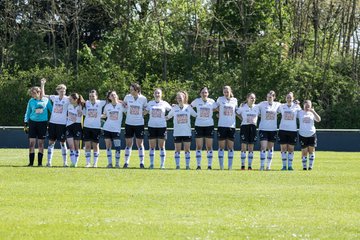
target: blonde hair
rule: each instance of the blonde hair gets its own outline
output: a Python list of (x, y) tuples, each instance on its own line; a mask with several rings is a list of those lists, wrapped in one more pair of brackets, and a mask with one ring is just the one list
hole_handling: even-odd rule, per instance
[(227, 85), (223, 87), (223, 90), (227, 89), (229, 91), (231, 99), (233, 97), (234, 97), (232, 90), (230, 86)]
[(176, 95), (178, 95), (182, 94), (184, 97), (184, 104), (187, 104), (188, 102), (188, 93), (185, 91), (180, 91), (176, 93), (178, 94)]
[(62, 89), (66, 90), (68, 88), (63, 84), (59, 84), (56, 88), (57, 91)]
[(35, 86), (31, 87), (28, 91), (28, 92), (30, 96), (32, 92), (35, 91), (38, 93), (42, 92), (41, 91), (41, 88), (37, 86)]

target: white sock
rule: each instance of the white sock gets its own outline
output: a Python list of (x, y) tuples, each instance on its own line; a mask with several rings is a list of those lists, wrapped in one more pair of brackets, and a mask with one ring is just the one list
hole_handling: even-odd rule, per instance
[(79, 159), (79, 155), (80, 153), (77, 149), (75, 152), (75, 160), (74, 164), (77, 165)]
[(305, 168), (306, 170), (307, 166), (307, 156), (303, 156), (302, 158), (302, 162), (303, 168)]
[(75, 165), (75, 151), (74, 150), (70, 150), (70, 159), (72, 164)]
[(108, 163), (109, 165), (112, 164), (112, 152), (111, 148), (106, 150), (107, 154)]
[(288, 167), (292, 167), (294, 153), (293, 152), (289, 152), (288, 155)]
[(51, 165), (52, 164), (52, 160), (54, 149), (54, 145), (56, 144), (52, 144), (48, 146), (48, 154), (47, 163)]
[(270, 169), (271, 167), (272, 160), (273, 156), (273, 151), (271, 148), (269, 151), (268, 149), (267, 160), (267, 168)]
[(218, 149), (218, 156), (220, 169), (224, 169), (224, 149)]
[(120, 163), (120, 154), (121, 152), (120, 147), (116, 147), (115, 150), (115, 155), (116, 165), (119, 165)]
[(201, 166), (202, 156), (202, 151), (200, 150), (196, 150), (196, 156), (197, 166)]
[(89, 151), (85, 151), (86, 164), (90, 164), (91, 158), (91, 150)]
[(160, 167), (164, 167), (165, 166), (166, 152), (165, 148), (160, 148), (160, 161), (161, 159)]
[(213, 154), (213, 150), (211, 150), (207, 152), (207, 154), (208, 166), (212, 167), (210, 166), (212, 166)]
[(190, 152), (185, 152), (185, 155), (186, 167), (190, 167)]
[(315, 152), (313, 152), (313, 153), (309, 155), (309, 168), (313, 168), (313, 166), (315, 159)]
[(99, 156), (99, 152), (95, 152), (93, 153), (94, 161), (94, 166), (97, 166)]
[(61, 147), (61, 149), (63, 161), (64, 164), (67, 164), (67, 147), (66, 143), (60, 143)]
[(149, 151), (150, 165), (154, 165), (154, 164), (155, 149), (154, 148), (150, 148)]
[(246, 151), (241, 151), (241, 166), (244, 167), (245, 167), (246, 153)]
[(138, 150), (139, 160), (140, 160), (140, 164), (144, 164), (144, 148), (140, 147)]
[(265, 165), (266, 151), (260, 151), (260, 168), (264, 168)]
[(175, 157), (174, 155), (176, 165), (177, 167), (180, 166), (180, 152), (175, 152)]
[(126, 147), (125, 150), (125, 163), (128, 164), (129, 164), (129, 162), (132, 150), (130, 147)]
[(281, 152), (282, 163), (283, 167), (285, 167), (286, 169), (287, 163), (287, 152)]
[(233, 165), (233, 160), (234, 152), (231, 148), (229, 151), (228, 149), (228, 169), (231, 170)]
[(248, 167), (252, 167), (253, 157), (253, 152), (248, 152)]

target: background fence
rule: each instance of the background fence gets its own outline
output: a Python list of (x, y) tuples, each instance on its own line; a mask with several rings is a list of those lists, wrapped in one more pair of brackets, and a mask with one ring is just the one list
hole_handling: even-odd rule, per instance
[[(339, 151), (356, 152), (360, 152), (360, 129), (317, 129), (318, 143), (317, 150), (324, 151)], [(0, 148), (28, 148), (28, 142), (27, 135), (23, 131), (23, 127), (16, 127), (0, 126)], [(170, 150), (174, 149), (173, 139), (172, 132), (171, 128), (168, 132), (168, 138), (166, 144), (166, 148)], [(235, 150), (240, 150), (240, 144), (239, 129), (237, 129), (235, 139)], [(214, 149), (217, 149), (217, 134), (215, 131), (214, 138)], [(145, 149), (149, 149), (148, 148), (147, 134), (145, 134), (144, 145), (145, 143)], [(100, 146), (103, 150), (105, 147), (104, 139), (101, 137)], [(122, 148), (125, 144), (123, 130), (121, 135), (122, 141)], [(193, 150), (195, 147), (195, 140), (193, 134), (193, 139), (191, 147)], [(279, 150), (279, 144), (276, 144), (274, 149)], [(259, 149), (259, 141), (256, 144), (256, 149)], [(300, 149), (299, 143), (295, 148)], [(59, 148), (59, 143), (57, 143), (55, 147)]]

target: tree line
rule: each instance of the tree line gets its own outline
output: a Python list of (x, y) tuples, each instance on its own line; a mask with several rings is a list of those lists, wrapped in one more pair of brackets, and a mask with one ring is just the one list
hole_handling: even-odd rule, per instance
[(163, 88), (166, 100), (173, 103), (175, 94), (180, 89), (187, 90), (191, 99), (197, 97), (199, 88), (208, 86), (212, 98), (222, 95), (222, 85), (231, 85), (235, 96), (242, 101), (248, 92), (255, 92), (259, 101), (263, 100), (269, 90), (276, 90), (278, 100), (284, 102), (285, 93), (292, 91), (299, 100), (311, 99), (323, 120), (317, 127), (322, 128), (360, 128), (360, 3), (356, 0), (215, 0), (46, 0), (41, 1), (27, 0), (2, 0), (0, 4), (0, 91), (4, 104), (0, 107), (2, 114), (0, 125), (21, 125), (28, 97), (27, 91), (30, 86), (39, 85), (39, 78), (48, 78), (47, 92), (51, 93), (60, 82), (66, 84), (70, 92), (78, 92), (87, 97), (88, 90), (97, 89), (103, 97), (108, 89), (114, 89), (122, 96), (126, 95), (130, 82), (139, 82), (142, 86), (144, 95), (151, 97), (155, 87)]

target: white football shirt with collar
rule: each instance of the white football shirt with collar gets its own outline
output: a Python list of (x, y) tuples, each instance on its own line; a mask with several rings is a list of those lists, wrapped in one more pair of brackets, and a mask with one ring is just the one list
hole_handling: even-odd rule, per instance
[(236, 112), (237, 112), (237, 114), (241, 115), (242, 120), (241, 125), (256, 125), (259, 113), (259, 109), (257, 105), (253, 105), (251, 108), (247, 105), (249, 104), (244, 104), (244, 105), (238, 108)]
[(69, 126), (74, 123), (81, 123), (83, 114), (82, 111), (82, 106), (80, 105), (75, 106), (71, 104), (69, 104), (67, 110), (68, 115), (67, 116), (67, 121), (66, 126)]
[(282, 105), (278, 108), (278, 112), (281, 113), (281, 119), (280, 123), (279, 130), (292, 131), (297, 131), (297, 115), (301, 108), (300, 106), (294, 103), (291, 103), (291, 105), (289, 107), (286, 102), (285, 104), (280, 104)]
[(235, 128), (236, 124), (236, 111), (238, 103), (237, 99), (236, 98), (232, 98), (228, 99), (226, 97), (222, 96), (217, 99), (216, 103), (219, 109), (219, 116), (218, 127), (224, 127)]
[(103, 126), (103, 130), (111, 132), (117, 132), (115, 133), (121, 132), (121, 127), (123, 116), (123, 114), (125, 110), (122, 103), (118, 103), (114, 105), (111, 103), (109, 103), (105, 105), (103, 113), (105, 114), (107, 118)]
[(66, 125), (67, 121), (67, 109), (69, 104), (69, 100), (68, 96), (63, 96), (62, 100), (58, 95), (50, 95), (49, 98), (53, 103), (53, 107), (50, 119), (50, 123), (65, 125)]
[(169, 119), (173, 117), (174, 131), (173, 136), (191, 136), (191, 121), (190, 116), (196, 117), (198, 115), (197, 114), (191, 106), (187, 104), (184, 104), (183, 108), (181, 108), (177, 105), (173, 106), (167, 117), (169, 118)]
[(259, 102), (258, 106), (260, 113), (260, 118), (261, 118), (259, 126), (259, 130), (268, 131), (276, 131), (277, 129), (277, 119), (278, 109), (281, 105), (281, 103), (277, 102), (273, 102), (270, 105), (268, 101), (264, 101), (260, 103)]
[(142, 95), (137, 95), (139, 96), (135, 99), (131, 94), (129, 94), (125, 96), (124, 100), (123, 100), (126, 105), (126, 118), (125, 122), (127, 125), (138, 126), (144, 125), (144, 119), (143, 112), (147, 105), (147, 101), (146, 97)]
[(214, 100), (209, 98), (205, 101), (202, 100), (202, 98), (196, 98), (191, 104), (192, 108), (196, 108), (197, 116), (195, 122), (195, 126), (205, 127), (214, 125), (213, 114), (213, 110), (218, 107)]
[(154, 100), (148, 102), (146, 109), (149, 113), (149, 116), (148, 127), (159, 128), (163, 128), (167, 126), (165, 115), (166, 111), (170, 111), (171, 107), (169, 103), (165, 101), (161, 100), (158, 103)]
[(101, 122), (102, 108), (105, 106), (106, 102), (107, 101), (101, 100), (96, 100), (94, 104), (93, 104), (88, 100), (87, 99), (85, 106), (84, 112), (85, 118), (84, 123), (84, 127), (98, 129), (102, 128), (101, 127)]
[(316, 133), (315, 122), (314, 118), (315, 118), (314, 114), (311, 112), (302, 110), (298, 112), (299, 124), (300, 122), (299, 131), (299, 135), (303, 136), (304, 137), (310, 137), (314, 135)]

